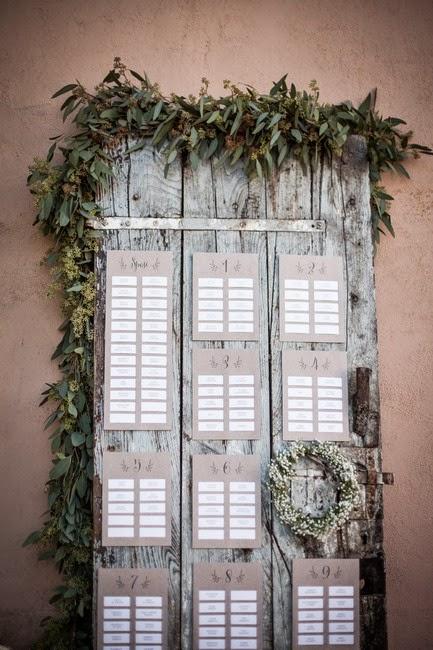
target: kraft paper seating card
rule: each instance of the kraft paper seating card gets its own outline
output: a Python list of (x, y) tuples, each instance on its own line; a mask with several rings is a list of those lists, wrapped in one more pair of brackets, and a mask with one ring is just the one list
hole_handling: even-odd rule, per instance
[(263, 650), (262, 633), (263, 612), (262, 597), (262, 566), (258, 563), (229, 563), (225, 564), (196, 564), (193, 568), (193, 626), (194, 650)]
[(171, 542), (171, 488), (170, 457), (168, 453), (139, 453), (105, 452), (103, 456), (103, 473), (102, 542), (103, 546), (169, 546)]
[(311, 648), (359, 650), (360, 646), (359, 635), (359, 559), (300, 559), (293, 561), (293, 650), (300, 648), (304, 650)]
[(105, 400), (104, 429), (139, 430), (169, 430), (171, 425), (172, 362), (172, 252), (124, 251), (107, 251), (106, 327), (105, 332)]
[(193, 258), (193, 340), (258, 340), (259, 331), (258, 318), (258, 255), (242, 253), (231, 254), (213, 253), (194, 253)]
[(341, 441), (350, 440), (348, 420), (348, 393), (347, 356), (346, 352), (292, 351), (284, 350), (282, 354), (283, 408), (283, 440), (320, 440)]
[(260, 435), (259, 413), (260, 383), (258, 351), (252, 350), (193, 349), (193, 438), (198, 439), (258, 439)]
[(261, 546), (261, 505), (260, 458), (254, 455), (212, 455), (194, 455), (192, 460), (193, 490), (193, 548), (256, 548)]
[(343, 262), (341, 257), (317, 256), (279, 255), (280, 295), (280, 340), (285, 341), (331, 342), (345, 342), (346, 307), (346, 292), (343, 274)]
[(97, 604), (98, 650), (168, 650), (167, 632), (168, 602), (168, 569), (98, 569), (98, 591)]

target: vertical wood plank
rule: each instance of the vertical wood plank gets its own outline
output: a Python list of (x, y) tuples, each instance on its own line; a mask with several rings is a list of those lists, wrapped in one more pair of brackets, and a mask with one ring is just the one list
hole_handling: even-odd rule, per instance
[[(141, 149), (130, 154), (129, 181), (129, 217), (173, 217), (180, 216), (181, 212), (182, 188), (182, 172), (180, 160), (176, 159), (169, 168), (166, 176), (164, 176), (164, 169), (166, 162), (166, 155), (156, 150), (150, 144)], [(133, 142), (129, 141), (129, 146), (133, 146)]]
[[(352, 393), (356, 392), (356, 367), (370, 368), (370, 400), (363, 435), (354, 435), (354, 442), (365, 448), (364, 464), (368, 470), (382, 472), (380, 439), (377, 330), (369, 183), (366, 141), (358, 136), (352, 136), (349, 140), (340, 164), (339, 177), (339, 195), (344, 216), (344, 237), (348, 291), (348, 319), (347, 342), (350, 366), (352, 370)], [(383, 557), (383, 506), (382, 489), (378, 486), (366, 486), (365, 501), (366, 519), (351, 523), (353, 528), (348, 533), (346, 552), (366, 558)], [(363, 634), (363, 647), (375, 650), (387, 647), (385, 604), (384, 588), (381, 593), (361, 596), (361, 604), (365, 619)], [(369, 499), (376, 503), (376, 509), (369, 513), (367, 505)], [(375, 615), (375, 610), (384, 612), (382, 616)]]
[(107, 188), (100, 191), (97, 196), (97, 201), (103, 216), (129, 216), (129, 177), (130, 161), (129, 156), (125, 155), (127, 148), (127, 141), (122, 141), (114, 147), (110, 147), (107, 153), (111, 158), (111, 168), (113, 174), (109, 181)]
[(364, 138), (353, 136), (349, 140), (343, 158), (340, 163), (339, 194), (344, 217), (344, 234), (348, 289), (348, 342), (349, 360), (353, 372), (352, 381), (352, 393), (356, 392), (356, 368), (363, 367), (370, 369), (370, 400), (366, 431), (362, 440), (357, 443), (367, 447), (375, 447), (380, 446), (379, 412), (378, 359), (376, 309), (373, 250), (371, 224), (369, 180), (366, 145)]
[[(107, 449), (134, 452), (168, 452), (171, 458), (172, 500), (172, 543), (170, 547), (152, 546), (128, 547), (101, 547), (100, 525), (95, 527), (94, 551), (95, 587), (98, 567), (130, 567), (167, 568), (169, 572), (169, 601), (168, 636), (170, 647), (179, 647), (180, 643), (180, 507), (181, 470), (179, 461), (180, 455), (180, 393), (181, 375), (180, 342), (181, 286), (176, 280), (181, 273), (181, 234), (176, 232), (152, 231), (107, 231), (101, 243), (101, 249), (96, 258), (97, 288), (97, 301), (95, 319), (95, 404), (94, 412), (95, 450), (95, 480), (94, 517), (96, 522), (100, 522), (102, 461), (103, 452)], [(122, 250), (171, 250), (173, 254), (174, 271), (173, 300), (173, 425), (171, 431), (103, 431), (104, 324), (105, 314), (105, 285), (106, 251), (111, 249)]]
[[(370, 401), (373, 410), (364, 439), (352, 432), (352, 441), (357, 447), (348, 446), (346, 453), (355, 460), (360, 469), (381, 472), (380, 448), (369, 454), (358, 446), (377, 444), (377, 416), (378, 408), (376, 327), (369, 201), (368, 167), (362, 143), (350, 141), (343, 160), (323, 161), (315, 172), (310, 170), (311, 177), (297, 178), (298, 192), (272, 188), (272, 196), (303, 198), (305, 204), (300, 214), (307, 214), (309, 188), (311, 217), (326, 220), (326, 237), (314, 237), (312, 243), (305, 238), (303, 244), (298, 234), (291, 243), (292, 235), (268, 233), (270, 254), (285, 252), (301, 254), (311, 253), (343, 256), (349, 306), (347, 321), (347, 337), (348, 363), (350, 370), (350, 394), (355, 392), (354, 380), (357, 366), (371, 368)], [(326, 539), (318, 541), (294, 539), (288, 530), (273, 519), (274, 595), (274, 620), (278, 620), (277, 610), (287, 611), (290, 606), (290, 566), (286, 559), (292, 557), (375, 557), (383, 555), (382, 538), (382, 490), (373, 484), (362, 487), (362, 505), (342, 530), (330, 534)], [(276, 380), (272, 385), (272, 404), (276, 403), (273, 425), (277, 430), (281, 428), (279, 404), (281, 400), (281, 378), (279, 374), (279, 338), (273, 334), (272, 341), (274, 376)], [(309, 480), (293, 485), (293, 497), (299, 505), (312, 503), (311, 493), (317, 498), (317, 481)], [(290, 631), (275, 627), (274, 634), (276, 648), (291, 647)], [(377, 638), (384, 639), (384, 622), (380, 624), (373, 615), (370, 622), (378, 627)], [(343, 349), (337, 344), (311, 344), (310, 349)], [(293, 181), (293, 172), (289, 167), (287, 175), (280, 174), (277, 183)], [(331, 499), (332, 487), (329, 483), (323, 487), (322, 500)], [(270, 323), (278, 307), (278, 296), (271, 304)], [(283, 344), (289, 347), (304, 348), (302, 344)], [(276, 451), (281, 444), (278, 440), (274, 445)], [(364, 639), (371, 638), (371, 629)], [(358, 314), (353, 305), (359, 305)], [(278, 203), (271, 204), (275, 210)]]
[[(301, 343), (281, 342), (279, 335), (279, 280), (278, 257), (282, 254), (321, 254), (323, 234), (318, 232), (310, 233), (277, 233), (267, 233), (268, 247), (268, 275), (269, 297), (268, 301), (269, 335), (269, 355), (271, 363), (271, 384), (270, 382), (272, 449), (274, 455), (285, 446), (282, 440), (283, 421), (282, 416), (282, 366), (281, 361), (283, 349), (312, 349), (311, 343)], [(305, 553), (301, 540), (295, 537), (287, 526), (281, 524), (274, 510), (272, 520), (272, 543), (274, 646), (275, 650), (285, 650), (291, 647), (292, 630), (291, 621), (292, 600), (291, 583), (291, 560), (295, 557), (303, 557)], [(312, 219), (312, 171), (310, 167), (305, 174), (297, 161), (288, 161), (283, 165), (278, 174), (273, 176), (268, 180), (266, 189), (268, 218), (287, 218)], [(306, 488), (306, 479), (293, 486), (293, 497), (305, 502)]]
[[(266, 310), (260, 310), (260, 340), (256, 342), (192, 342), (191, 308), (192, 302), (192, 252), (234, 252), (259, 253), (260, 298), (266, 302), (267, 298), (266, 247), (266, 233), (210, 232), (185, 232), (183, 253), (184, 262), (183, 367), (183, 483), (184, 498), (182, 513), (182, 648), (186, 650), (192, 647), (192, 566), (198, 562), (231, 562), (260, 561), (264, 574), (264, 601), (263, 648), (272, 648), (272, 614), (271, 561), (269, 531), (270, 525), (270, 513), (269, 494), (266, 484), (267, 468), (270, 457), (269, 403), (267, 391), (261, 391), (261, 439), (256, 441), (200, 441), (191, 439), (192, 425), (192, 347), (258, 348), (260, 360), (260, 379), (262, 388), (269, 386), (267, 318)], [(259, 454), (261, 461), (262, 493), (262, 548), (253, 550), (231, 549), (224, 550), (218, 549), (200, 550), (191, 548), (192, 509), (191, 496), (191, 455), (207, 453), (226, 454)], [(184, 217), (234, 218), (240, 216), (251, 218), (266, 218), (264, 183), (256, 180), (251, 183), (245, 176), (239, 165), (229, 170), (209, 162), (201, 166), (195, 175), (188, 167), (184, 171)], [(209, 189), (203, 194), (196, 190), (206, 183), (212, 183)]]

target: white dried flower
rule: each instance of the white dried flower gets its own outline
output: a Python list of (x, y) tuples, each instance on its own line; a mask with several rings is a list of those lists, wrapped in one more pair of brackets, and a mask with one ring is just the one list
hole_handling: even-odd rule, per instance
[[(290, 526), (295, 533), (301, 536), (310, 536), (318, 539), (323, 537), (333, 530), (340, 527), (348, 520), (353, 509), (359, 500), (359, 489), (356, 474), (356, 469), (353, 463), (345, 457), (336, 445), (330, 442), (322, 442), (316, 441), (309, 443), (300, 441), (291, 444), (287, 449), (281, 452), (271, 462), (269, 470), (269, 482), (273, 501), (281, 520)], [(337, 491), (337, 502), (321, 517), (314, 517), (294, 506), (291, 501), (290, 494), (290, 487), (291, 481), (296, 475), (295, 468), (297, 461), (306, 456), (319, 459), (329, 467), (338, 484)]]

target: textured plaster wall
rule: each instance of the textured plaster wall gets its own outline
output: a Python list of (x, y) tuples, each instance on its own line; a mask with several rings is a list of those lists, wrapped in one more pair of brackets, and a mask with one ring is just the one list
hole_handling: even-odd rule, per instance
[[(188, 94), (198, 89), (203, 74), (212, 81), (212, 92), (222, 92), (222, 79), (252, 83), (263, 90), (286, 71), (298, 86), (306, 86), (313, 77), (319, 81), (324, 100), (361, 99), (371, 87), (379, 86), (379, 105), (384, 114), (402, 115), (416, 130), (417, 140), (432, 145), (433, 5), (429, 0), (358, 0), (243, 0), (218, 2), (206, 0), (73, 0), (2, 0), (0, 16), (1, 170), (0, 247), (1, 256), (0, 323), (0, 428), (0, 641), (18, 649), (27, 648), (37, 635), (39, 618), (48, 613), (47, 599), (57, 579), (51, 566), (36, 562), (35, 550), (19, 548), (24, 536), (39, 525), (45, 505), (43, 485), (50, 466), (47, 436), (41, 429), (46, 413), (37, 406), (43, 382), (57, 377), (56, 367), (48, 360), (58, 338), (56, 327), (60, 320), (57, 305), (44, 296), (48, 275), (39, 263), (47, 244), (32, 226), (32, 204), (25, 186), (26, 169), (32, 158), (45, 152), (48, 137), (63, 131), (58, 114), (59, 102), (48, 100), (54, 90), (77, 77), (90, 86), (98, 82), (116, 54), (136, 70), (145, 69), (165, 90)], [(386, 239), (377, 257), (377, 288), (384, 459), (385, 469), (395, 473), (396, 485), (385, 490), (390, 650), (426, 650), (433, 647), (432, 497), (433, 353), (432, 341), (433, 296), (431, 272), (433, 257), (433, 222), (431, 218), (433, 160), (425, 159), (411, 167), (413, 181), (385, 179), (395, 199), (393, 211), (397, 240)]]

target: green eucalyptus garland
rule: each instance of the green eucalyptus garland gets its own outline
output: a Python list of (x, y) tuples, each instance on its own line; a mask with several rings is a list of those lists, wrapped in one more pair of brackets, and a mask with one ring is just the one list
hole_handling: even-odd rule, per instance
[[(356, 470), (354, 464), (342, 454), (337, 445), (330, 442), (320, 442), (316, 441), (309, 443), (298, 441), (279, 453), (270, 463), (269, 477), (272, 500), (281, 520), (290, 526), (294, 533), (303, 537), (309, 536), (319, 539), (328, 535), (331, 531), (344, 525), (359, 500), (359, 489), (356, 477)], [(315, 517), (294, 506), (292, 502), (290, 493), (292, 480), (296, 477), (296, 466), (301, 459), (307, 457), (321, 461), (330, 470), (337, 483), (337, 501), (322, 517)]]
[(93, 316), (95, 289), (93, 258), (98, 243), (88, 234), (86, 220), (101, 217), (95, 198), (98, 187), (106, 187), (112, 173), (110, 150), (128, 137), (136, 142), (129, 151), (140, 148), (151, 139), (154, 147), (164, 150), (168, 167), (181, 155), (195, 170), (200, 162), (215, 158), (232, 165), (241, 159), (248, 175), (265, 175), (276, 171), (287, 158), (295, 156), (305, 168), (316, 166), (321, 156), (340, 155), (349, 134), (358, 134), (366, 137), (370, 170), (372, 226), (375, 242), (385, 229), (393, 233), (388, 207), (392, 197), (380, 186), (382, 172), (391, 170), (407, 176), (404, 160), (433, 152), (428, 147), (411, 143), (412, 133), (399, 131), (404, 120), (391, 117), (384, 119), (375, 111), (375, 93), (370, 93), (357, 109), (349, 101), (334, 105), (320, 103), (318, 85), (313, 81), (308, 91), (298, 91), (293, 84), (288, 88), (285, 76), (274, 84), (268, 94), (260, 94), (252, 86), (240, 87), (225, 81), (226, 97), (214, 98), (208, 92), (208, 82), (204, 79), (198, 97), (163, 96), (158, 86), (115, 59), (114, 67), (91, 94), (78, 82), (65, 85), (52, 97), (67, 96), (61, 107), (64, 121), (72, 117), (73, 135), (54, 137), (45, 160), (36, 160), (30, 169), (28, 185), (35, 199), (36, 223), (54, 243), (46, 258), (54, 276), (51, 290), (61, 294), (64, 320), (60, 328), (62, 338), (52, 357), (58, 359), (62, 378), (48, 386), (43, 399), (55, 406), (46, 424), (51, 430), (53, 465), (47, 484), (49, 515), (41, 529), (29, 536), (25, 543), (38, 543), (43, 559), (52, 558), (63, 575), (63, 582), (51, 600), (58, 606), (59, 616), (46, 620), (43, 637), (35, 646), (41, 650), (84, 649), (91, 647), (92, 551), (91, 491), (93, 474), (92, 447)]

